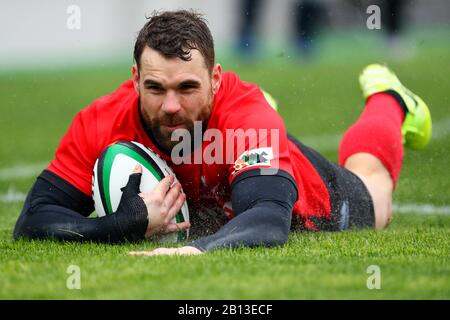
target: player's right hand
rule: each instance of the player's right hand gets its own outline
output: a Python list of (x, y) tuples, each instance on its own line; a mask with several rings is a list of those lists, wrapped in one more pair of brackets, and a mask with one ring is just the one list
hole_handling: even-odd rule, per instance
[[(148, 238), (156, 234), (164, 234), (181, 231), (190, 228), (190, 222), (173, 223), (172, 221), (180, 210), (187, 196), (182, 191), (181, 185), (178, 182), (174, 184), (174, 176), (167, 176), (159, 182), (157, 186), (150, 192), (142, 192), (138, 194), (143, 200), (147, 208), (148, 218), (148, 226), (144, 237)], [(142, 167), (138, 164), (133, 171), (133, 173), (142, 173)]]

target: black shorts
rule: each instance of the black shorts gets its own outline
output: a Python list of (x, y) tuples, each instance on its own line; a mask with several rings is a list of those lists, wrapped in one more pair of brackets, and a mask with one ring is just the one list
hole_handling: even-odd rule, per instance
[[(312, 163), (329, 191), (331, 210), (331, 218), (308, 217), (316, 226), (319, 230), (328, 231), (339, 231), (356, 228), (374, 228), (375, 224), (375, 216), (373, 202), (368, 190), (360, 178), (350, 171), (327, 160), (316, 151), (306, 146), (289, 134), (288, 139), (295, 143), (308, 160)], [(302, 230), (304, 227), (299, 219), (293, 218), (292, 229)]]

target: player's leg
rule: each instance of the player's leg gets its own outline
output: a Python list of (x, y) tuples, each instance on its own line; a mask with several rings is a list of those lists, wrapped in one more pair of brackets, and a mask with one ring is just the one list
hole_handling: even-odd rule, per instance
[(403, 159), (403, 148), (401, 130), (404, 114), (402, 108), (394, 98), (388, 94), (382, 93), (370, 97), (361, 116), (355, 124), (348, 129), (342, 140), (339, 153), (340, 164), (357, 175), (365, 184), (372, 198), (374, 207), (376, 228), (384, 228), (391, 219), (391, 210), (392, 194), (399, 175)]
[(421, 149), (427, 145), (431, 136), (431, 119), (428, 108), (421, 99), (402, 86), (394, 74), (385, 67), (377, 65), (371, 65), (364, 70), (360, 78), (361, 85), (364, 95), (367, 99), (367, 103), (361, 116), (358, 120), (345, 134), (340, 147), (339, 158), (340, 164), (360, 177), (368, 189), (374, 204), (376, 227), (383, 228), (390, 222), (392, 215), (392, 194), (395, 188), (401, 169), (403, 158), (403, 144), (414, 149)]
[(356, 153), (349, 157), (345, 162), (344, 167), (356, 174), (363, 182), (367, 188), (372, 198), (375, 214), (375, 226), (377, 229), (381, 229), (387, 226), (390, 222), (392, 218), (392, 196), (394, 188), (393, 181), (388, 171), (380, 160), (371, 154), (367, 153)]

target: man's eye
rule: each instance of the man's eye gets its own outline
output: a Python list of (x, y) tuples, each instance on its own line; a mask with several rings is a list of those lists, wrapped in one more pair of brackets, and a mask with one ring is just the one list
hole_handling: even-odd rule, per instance
[(147, 86), (147, 89), (152, 91), (161, 92), (164, 90), (160, 87), (158, 86)]
[(198, 88), (194, 85), (190, 85), (188, 84), (186, 85), (182, 85), (180, 88), (181, 90), (186, 91), (192, 90)]

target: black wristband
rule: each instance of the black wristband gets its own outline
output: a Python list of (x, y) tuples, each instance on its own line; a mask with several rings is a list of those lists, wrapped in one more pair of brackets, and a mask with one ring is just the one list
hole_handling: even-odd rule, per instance
[(123, 237), (129, 241), (144, 240), (147, 227), (149, 222), (147, 208), (144, 201), (138, 194), (140, 192), (139, 187), (141, 179), (142, 173), (132, 173), (127, 184), (127, 185), (121, 189), (123, 193), (118, 208), (114, 214), (116, 217), (117, 228), (122, 232)]

